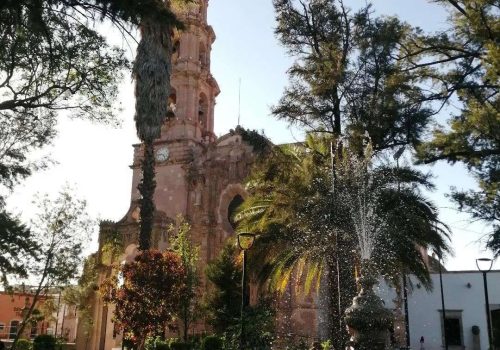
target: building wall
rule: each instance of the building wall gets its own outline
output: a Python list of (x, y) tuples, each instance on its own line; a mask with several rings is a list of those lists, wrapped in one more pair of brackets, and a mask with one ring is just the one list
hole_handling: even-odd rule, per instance
[[(480, 330), (479, 338), (481, 350), (488, 350), (487, 322), (482, 273), (475, 271), (454, 271), (442, 273), (443, 282), (445, 309), (449, 314), (461, 314), (463, 343), (466, 349), (477, 349), (472, 332), (472, 326), (478, 326)], [(433, 289), (429, 292), (419, 285), (415, 278), (411, 277), (413, 288), (408, 297), (408, 301), (411, 349), (421, 349), (420, 338), (424, 337), (424, 350), (437, 350), (443, 348), (443, 333), (441, 323), (441, 301), (439, 273), (432, 273)], [(488, 285), (490, 310), (500, 310), (500, 271), (491, 271), (488, 275)], [(378, 293), (390, 309), (394, 307), (395, 292), (383, 283), (379, 288)], [(463, 349), (460, 347), (450, 347), (450, 349)]]
[[(21, 322), (23, 318), (22, 310), (27, 305), (31, 305), (32, 299), (32, 295), (28, 293), (15, 293), (11, 294), (3, 292), (0, 292), (0, 339), (9, 339), (9, 336), (11, 321), (17, 321)], [(37, 334), (43, 333), (49, 325), (45, 322), (39, 322), (37, 326)], [(23, 338), (29, 338), (30, 336), (31, 327), (26, 327)], [(39, 302), (35, 306), (35, 308), (40, 308), (46, 298), (42, 297)]]

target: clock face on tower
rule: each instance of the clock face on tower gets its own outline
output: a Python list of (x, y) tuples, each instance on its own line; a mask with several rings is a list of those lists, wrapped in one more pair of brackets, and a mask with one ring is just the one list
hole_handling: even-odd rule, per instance
[(159, 162), (163, 162), (169, 159), (169, 151), (167, 147), (165, 146), (160, 148), (159, 148), (156, 153), (156, 160)]

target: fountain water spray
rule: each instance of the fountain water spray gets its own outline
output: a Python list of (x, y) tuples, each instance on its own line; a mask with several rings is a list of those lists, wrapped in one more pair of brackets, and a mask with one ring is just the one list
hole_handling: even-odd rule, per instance
[(385, 308), (381, 299), (373, 292), (373, 287), (377, 282), (377, 272), (371, 260), (372, 255), (383, 221), (376, 213), (376, 207), (381, 189), (374, 184), (372, 174), (371, 160), (373, 152), (368, 136), (361, 155), (353, 154), (346, 150), (342, 150), (343, 156), (337, 173), (344, 178), (342, 187), (335, 189), (338, 196), (348, 206), (350, 215), (358, 241), (359, 251), (362, 268), (362, 276), (358, 279), (361, 289), (358, 295), (354, 298), (352, 306), (346, 310), (345, 319), (351, 338), (351, 344), (355, 350), (384, 350), (388, 348), (389, 332), (393, 319), (391, 311)]

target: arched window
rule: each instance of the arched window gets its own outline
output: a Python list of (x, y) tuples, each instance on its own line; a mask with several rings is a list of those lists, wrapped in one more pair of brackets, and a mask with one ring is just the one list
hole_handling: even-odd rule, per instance
[(202, 92), (199, 97), (198, 114), (198, 121), (202, 126), (206, 128), (207, 127), (208, 115), (208, 101), (206, 95)]
[(18, 330), (20, 322), (17, 320), (13, 320), (10, 322), (9, 331), (9, 339), (13, 339), (16, 337)]
[(228, 220), (234, 230), (236, 229), (235, 216), (236, 211), (239, 206), (244, 202), (244, 200), (242, 196), (238, 194), (239, 195), (234, 196), (230, 203), (229, 202), (228, 211)]
[(167, 118), (171, 118), (175, 117), (176, 105), (176, 92), (175, 88), (171, 87), (171, 92), (168, 99), (168, 105)]

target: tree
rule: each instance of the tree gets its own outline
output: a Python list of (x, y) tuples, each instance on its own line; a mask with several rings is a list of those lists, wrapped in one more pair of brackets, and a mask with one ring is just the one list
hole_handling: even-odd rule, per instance
[(274, 0), (277, 25), (275, 32), (280, 42), (296, 60), (288, 72), (290, 82), (278, 104), (272, 108), (273, 114), (278, 118), (312, 131), (319, 131), (350, 138), (350, 145), (358, 145), (367, 129), (376, 151), (404, 145), (415, 146), (421, 142), (423, 133), (432, 115), (432, 111), (421, 103), (425, 98), (424, 90), (418, 84), (420, 77), (412, 71), (402, 69), (403, 62), (398, 60), (399, 44), (415, 29), (393, 17), (383, 17), (373, 18), (371, 4), (354, 13), (345, 7), (342, 0)]
[(216, 333), (223, 334), (225, 330), (231, 327), (235, 327), (239, 324), (240, 316), (240, 304), (234, 301), (241, 300), (241, 269), (238, 268), (236, 262), (237, 254), (234, 242), (228, 242), (215, 260), (209, 263), (206, 269), (206, 274), (207, 278), (211, 283), (212, 288), (206, 296), (205, 305), (207, 312), (208, 322), (213, 328)]
[(32, 236), (30, 230), (17, 219), (4, 210), (0, 208), (0, 271), (2, 282), (5, 286), (8, 285), (8, 279), (9, 275), (15, 275), (22, 278), (27, 276), (27, 266), (26, 261), (35, 257), (38, 251), (38, 246)]
[[(156, 186), (155, 173), (154, 140), (160, 137), (161, 128), (167, 117), (168, 105), (168, 97), (170, 93), (170, 82), (172, 47), (172, 36), (174, 28), (182, 28), (181, 24), (173, 15), (170, 20), (159, 22), (146, 17), (141, 21), (141, 38), (137, 50), (137, 55), (133, 68), (133, 75), (136, 82), (135, 94), (136, 98), (135, 112), (134, 116), (138, 138), (143, 142), (143, 158), (141, 163), (142, 173), (142, 178), (138, 188), (141, 195), (140, 204), (140, 220), (139, 249), (144, 250), (149, 249), (155, 208), (153, 198)], [(173, 4), (183, 5), (191, 0), (174, 0)], [(171, 5), (169, 0), (165, 5), (169, 10)]]
[(229, 240), (223, 248), (218, 257), (207, 266), (206, 273), (208, 279), (212, 284), (210, 292), (206, 295), (205, 304), (209, 323), (217, 334), (225, 338), (226, 347), (230, 349), (270, 349), (274, 339), (275, 323), (275, 306), (269, 298), (260, 296), (256, 305), (247, 306), (244, 310), (245, 325), (244, 332), (245, 343), (241, 348), (240, 339), (241, 329), (240, 325), (241, 319), (241, 278), (242, 272), (241, 257), (237, 251), (235, 243)]
[(171, 322), (181, 300), (182, 295), (187, 291), (184, 283), (186, 276), (180, 257), (175, 253), (167, 251), (163, 253), (155, 250), (145, 250), (135, 257), (134, 261), (121, 265), (117, 273), (122, 275), (123, 283), (119, 285), (118, 275), (111, 276), (101, 284), (100, 289), (105, 303), (112, 303), (115, 307), (113, 319), (115, 323), (124, 333), (128, 333), (135, 339), (139, 349), (143, 349), (146, 337), (159, 334), (163, 335), (169, 322)]
[(27, 157), (28, 153), (50, 143), (56, 134), (55, 126), (59, 111), (67, 111), (70, 117), (110, 123), (116, 122), (117, 106), (114, 102), (118, 93), (117, 86), (122, 77), (122, 70), (128, 68), (128, 62), (125, 58), (122, 50), (109, 46), (103, 36), (97, 33), (90, 23), (85, 23), (91, 15), (85, 16), (74, 6), (64, 5), (64, 1), (55, 1), (44, 7), (42, 2), (29, 0), (3, 2), (0, 6), (0, 34), (3, 44), (0, 50), (0, 140), (0, 172), (2, 185), (27, 176), (34, 170), (46, 164), (45, 160), (30, 162)]
[[(360, 183), (356, 181), (354, 162), (357, 162), (357, 153), (344, 146), (342, 161), (337, 163), (335, 187), (332, 191), (333, 184), (330, 151), (330, 138), (309, 136), (304, 145), (286, 145), (276, 148), (259, 162), (247, 182), (251, 195), (246, 199), (237, 215), (238, 227), (244, 231), (254, 232), (260, 235), (252, 248), (253, 270), (258, 272), (260, 282), (274, 290), (283, 291), (293, 277), (302, 282), (303, 291), (307, 293), (313, 288), (325, 299), (321, 301), (331, 319), (327, 319), (328, 334), (322, 336), (337, 341), (336, 348), (342, 348), (342, 335), (345, 329), (340, 323), (345, 309), (353, 301), (350, 292), (355, 287), (353, 279), (343, 280), (338, 284), (324, 271), (334, 271), (341, 264), (338, 260), (360, 261), (359, 238), (355, 235), (360, 221), (353, 210), (359, 209), (347, 194), (356, 194)], [(427, 177), (409, 168), (396, 169), (381, 165), (370, 170), (365, 192), (375, 195), (369, 199), (367, 208), (373, 212), (367, 214), (374, 220), (369, 228), (379, 238), (375, 241), (372, 257), (381, 274), (397, 281), (402, 269), (415, 274), (426, 287), (431, 287), (431, 282), (425, 261), (419, 247), (447, 250), (446, 239), (447, 229), (439, 222), (436, 208), (418, 192), (417, 185), (432, 188)], [(354, 263), (345, 273), (352, 276), (358, 263)], [(345, 250), (346, 246), (338, 243), (347, 243), (347, 247), (354, 247), (356, 254)], [(326, 286), (329, 293), (325, 294)]]
[(53, 287), (67, 284), (77, 276), (82, 257), (82, 250), (90, 235), (92, 222), (86, 213), (86, 203), (73, 195), (68, 188), (59, 193), (58, 197), (52, 200), (46, 195), (40, 197), (37, 201), (39, 212), (32, 221), (31, 230), (34, 240), (39, 244), (38, 257), (30, 259), (26, 266), (29, 266), (29, 273), (30, 281), (35, 281), (36, 285), (31, 302), (11, 348), (15, 349), (18, 340), (34, 311), (37, 303), (43, 293)]
[(199, 298), (200, 294), (199, 288), (200, 280), (198, 272), (199, 256), (200, 247), (193, 244), (191, 234), (191, 226), (182, 216), (178, 216), (177, 219), (179, 224), (178, 228), (171, 225), (168, 231), (172, 236), (170, 240), (170, 249), (180, 257), (182, 266), (185, 272), (185, 290), (181, 297), (178, 307), (177, 315), (183, 325), (183, 338), (186, 343), (187, 341), (189, 328), (199, 315)]
[(423, 144), (418, 150), (419, 161), (423, 163), (431, 163), (441, 160), (445, 160), (452, 164), (459, 162), (463, 163), (477, 180), (479, 186), (478, 190), (464, 191), (452, 189), (451, 197), (458, 205), (460, 210), (470, 213), (474, 220), (483, 220), (492, 224), (488, 245), (496, 254), (500, 255), (500, 169), (500, 82), (499, 77), (500, 67), (498, 39), (500, 33), (498, 12), (500, 8), (498, 2), (491, 0), (438, 0), (451, 12), (450, 25), (444, 32), (428, 34), (424, 33), (408, 41), (405, 46), (405, 54), (400, 58), (409, 62), (409, 68), (427, 79), (428, 85), (433, 87), (430, 97), (440, 103), (441, 108), (451, 101), (458, 101), (458, 107), (452, 111), (448, 127), (437, 127), (434, 131), (431, 140)]
[[(124, 69), (128, 69), (130, 65), (122, 50), (110, 46), (102, 35), (97, 32), (96, 23), (105, 22), (117, 28), (126, 39), (133, 38), (130, 32), (146, 18), (151, 23), (175, 23), (175, 17), (168, 7), (160, 0), (125, 1), (117, 0), (53, 0), (49, 1), (29, 0), (8, 0), (0, 2), (0, 36), (2, 40), (0, 51), (0, 185), (11, 189), (14, 183), (28, 176), (33, 172), (48, 165), (48, 159), (31, 160), (27, 154), (51, 143), (56, 134), (57, 117), (63, 110), (70, 118), (84, 118), (94, 121), (116, 124), (118, 84), (122, 78)], [(0, 228), (3, 232), (9, 230), (11, 238), (26, 236), (20, 226), (18, 231), (12, 231), (16, 218), (3, 211), (3, 196), (0, 196), (1, 223), (9, 224)], [(18, 245), (19, 252), (25, 251), (25, 247)], [(19, 240), (13, 240), (9, 244), (15, 245)]]
[(92, 302), (99, 287), (98, 282), (98, 257), (96, 252), (85, 258), (82, 272), (78, 280), (78, 284), (74, 286), (69, 286), (64, 289), (63, 294), (63, 300), (66, 304), (75, 306), (78, 313), (78, 327), (83, 329), (84, 340), (80, 339), (79, 341), (85, 341), (85, 348), (86, 350), (93, 326), (93, 315)]
[[(122, 71), (130, 66), (122, 50), (110, 46), (102, 35), (97, 32), (95, 24), (100, 21), (108, 21), (120, 29), (124, 34), (144, 16), (162, 21), (173, 16), (159, 0), (131, 1), (103, 0), (79, 0), (75, 1), (57, 0), (48, 1), (28, 0), (7, 0), (0, 3), (0, 36), (2, 44), (0, 50), (0, 185), (3, 190), (12, 190), (14, 184), (28, 176), (33, 172), (50, 164), (46, 158), (32, 160), (27, 154), (51, 143), (56, 134), (57, 116), (63, 111), (72, 118), (84, 118), (94, 121), (115, 124), (118, 107), (115, 103), (118, 91), (117, 87), (123, 76)], [(29, 238), (29, 232), (17, 218), (4, 210), (4, 195), (0, 195), (0, 231), (2, 235), (0, 246), (0, 267), (2, 275), (16, 273), (23, 277), (27, 271), (16, 261), (22, 261), (21, 255), (32, 254), (34, 245)]]

